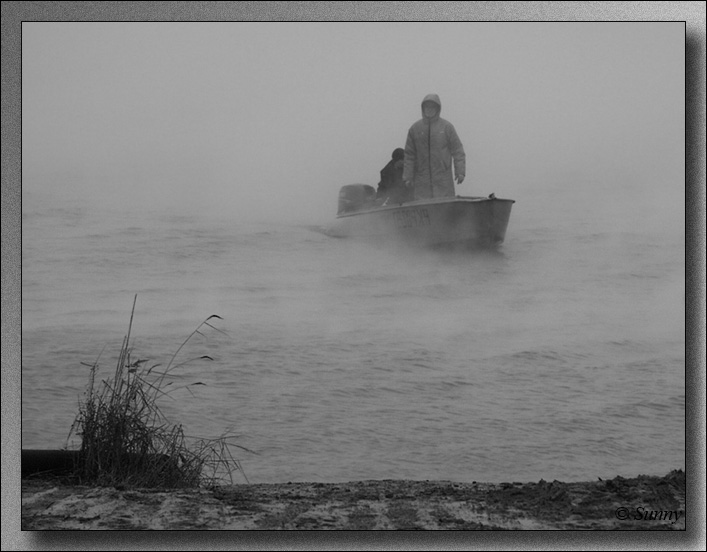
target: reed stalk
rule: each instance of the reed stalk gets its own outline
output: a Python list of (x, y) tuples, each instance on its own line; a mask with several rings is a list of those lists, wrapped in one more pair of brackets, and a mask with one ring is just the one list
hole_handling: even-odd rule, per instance
[[(233, 484), (233, 472), (243, 472), (241, 465), (232, 455), (231, 447), (248, 450), (232, 443), (228, 434), (216, 439), (193, 439), (186, 436), (181, 424), (171, 424), (159, 409), (158, 400), (171, 395), (176, 389), (165, 391), (174, 370), (196, 360), (213, 360), (207, 354), (175, 365), (175, 359), (187, 342), (205, 327), (223, 333), (208, 322), (220, 316), (213, 315), (204, 320), (181, 344), (163, 371), (156, 370), (158, 363), (147, 368), (147, 360), (132, 360), (131, 335), (137, 294), (133, 303), (127, 335), (124, 337), (113, 377), (97, 385), (98, 359), (91, 365), (87, 388), (66, 442), (75, 434), (82, 440), (73, 475), (82, 483), (109, 486), (153, 487), (165, 488), (210, 486), (225, 480)], [(204, 384), (197, 381), (184, 387)]]

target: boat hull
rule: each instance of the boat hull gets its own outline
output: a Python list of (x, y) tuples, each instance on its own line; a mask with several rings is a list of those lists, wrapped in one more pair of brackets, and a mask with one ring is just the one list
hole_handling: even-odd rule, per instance
[(376, 207), (339, 215), (327, 231), (330, 236), (359, 238), (377, 242), (395, 241), (417, 246), (434, 247), (441, 246), (482, 247), (496, 247), (504, 241), (513, 201), (509, 199), (470, 197), (453, 197), (413, 201), (401, 205)]

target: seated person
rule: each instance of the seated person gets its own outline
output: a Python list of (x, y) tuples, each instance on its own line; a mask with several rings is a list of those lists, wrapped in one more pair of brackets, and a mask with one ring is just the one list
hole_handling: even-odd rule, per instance
[(377, 199), (382, 199), (386, 203), (402, 203), (410, 200), (408, 188), (404, 184), (402, 179), (404, 152), (403, 148), (396, 148), (392, 154), (392, 158), (384, 168), (380, 171), (381, 179), (378, 185), (377, 194)]

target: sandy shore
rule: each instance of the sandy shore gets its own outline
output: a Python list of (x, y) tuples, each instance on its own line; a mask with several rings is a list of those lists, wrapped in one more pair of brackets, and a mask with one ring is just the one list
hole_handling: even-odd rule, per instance
[(577, 529), (604, 530), (685, 530), (685, 473), (678, 469), (663, 477), (614, 478), (610, 480), (574, 483), (553, 482), (489, 484), (440, 481), (365, 481), (336, 484), (304, 483), (238, 485), (205, 489), (123, 489), (64, 485), (58, 480), (22, 479), (21, 526), (22, 530), (333, 530), (573, 530)]

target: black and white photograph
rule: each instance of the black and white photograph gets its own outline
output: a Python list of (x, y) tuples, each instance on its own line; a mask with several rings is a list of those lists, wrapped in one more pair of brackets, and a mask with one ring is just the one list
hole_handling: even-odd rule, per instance
[(687, 530), (686, 399), (686, 171), (686, 21), (224, 21), (215, 20), (23, 20), (21, 27), (21, 151), (21, 350), (18, 370), (21, 436), (21, 526), (22, 532), (147, 530), (292, 531), (640, 531)]

